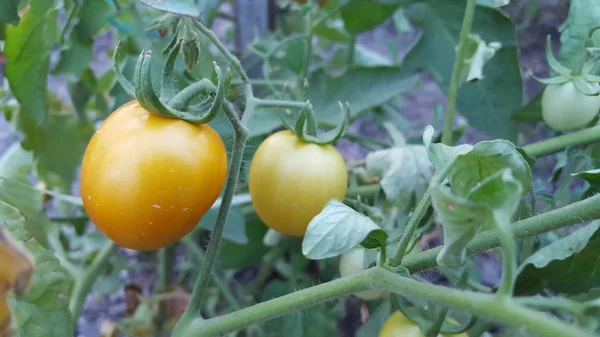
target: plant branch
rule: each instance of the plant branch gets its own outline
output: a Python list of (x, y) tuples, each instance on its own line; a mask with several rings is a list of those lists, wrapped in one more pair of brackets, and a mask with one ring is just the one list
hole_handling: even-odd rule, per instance
[[(533, 236), (559, 228), (565, 227), (600, 218), (600, 194), (591, 197), (557, 209), (515, 222), (510, 226), (515, 239), (521, 239)], [(420, 253), (412, 254), (408, 254), (401, 265), (405, 267), (412, 273), (417, 273), (432, 268), (436, 267), (436, 257), (443, 245)], [(479, 234), (467, 245), (467, 251), (472, 255), (500, 246), (500, 240), (495, 230), (490, 230)]]
[(492, 320), (511, 326), (517, 326), (526, 327), (530, 331), (545, 337), (590, 337), (591, 333), (520, 305), (510, 298), (499, 301), (495, 295), (455, 289), (419, 282), (390, 272), (380, 267), (373, 267), (363, 272), (335, 280), (289, 294), (228, 314), (207, 320), (195, 319), (184, 332), (184, 337), (208, 337), (217, 336), (238, 330), (247, 326), (268, 320), (358, 291), (373, 288), (383, 289), (409, 297), (419, 298), (445, 304), (449, 307), (461, 310), (473, 311)]
[(291, 109), (295, 109), (300, 110), (305, 106), (305, 102), (300, 102), (280, 100), (276, 100), (258, 99), (256, 98), (254, 99), (257, 109), (266, 108), (272, 108)]
[(448, 92), (448, 96), (445, 114), (444, 128), (443, 130), (441, 143), (448, 145), (451, 145), (453, 139), (452, 139), (454, 120), (454, 116), (456, 105), (458, 89), (460, 85), (460, 73), (464, 60), (467, 46), (467, 42), (471, 28), (476, 4), (476, 0), (467, 0), (459, 40), (458, 49), (452, 71)]
[(73, 320), (73, 324), (75, 325), (85, 302), (85, 300), (95, 282), (110, 258), (117, 250), (117, 246), (110, 240), (102, 249), (95, 258), (89, 267), (87, 267), (86, 272), (82, 277), (77, 279), (75, 285), (73, 293), (71, 297), (70, 305), (69, 305)]
[[(430, 184), (426, 191), (415, 208), (403, 234), (397, 251), (394, 257), (390, 259), (389, 264), (391, 266), (396, 266), (400, 265), (407, 252), (407, 250), (409, 243), (412, 239), (417, 228), (427, 211), (431, 202), (431, 187), (434, 184)], [(434, 180), (436, 184), (443, 182), (453, 165), (447, 165), (440, 173), (435, 175)]]
[(600, 125), (588, 128), (559, 136), (523, 146), (522, 149), (530, 156), (534, 158), (540, 157), (558, 152), (569, 147), (583, 145), (595, 142), (600, 141)]

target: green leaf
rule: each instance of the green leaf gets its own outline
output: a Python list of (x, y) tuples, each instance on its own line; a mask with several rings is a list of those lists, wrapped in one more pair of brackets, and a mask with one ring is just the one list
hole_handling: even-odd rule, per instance
[(469, 153), (473, 148), (473, 146), (468, 144), (462, 144), (454, 147), (439, 143), (432, 143), (434, 132), (433, 126), (427, 125), (423, 133), (423, 142), (428, 151), (429, 158), (436, 168), (437, 173), (444, 171), (447, 166), (452, 164), (456, 159), (458, 155)]
[[(561, 45), (559, 57), (560, 63), (569, 68), (574, 67), (579, 60), (584, 56), (584, 45), (590, 30), (598, 25), (600, 16), (600, 3), (595, 1), (590, 2), (585, 0), (571, 0), (569, 13), (563, 27), (560, 39)], [(594, 36), (594, 41), (598, 47), (600, 44), (600, 34), (596, 33)]]
[(575, 176), (579, 178), (581, 178), (585, 180), (589, 183), (591, 188), (596, 192), (600, 192), (600, 169), (595, 169), (591, 170), (574, 173), (572, 173), (571, 176)]
[(115, 14), (115, 7), (108, 1), (86, 0), (80, 5), (77, 15), (78, 20), (71, 33), (70, 37), (75, 40), (83, 43), (87, 43), (91, 47), (94, 38), (102, 27), (106, 26), (111, 16)]
[(509, 169), (503, 169), (487, 177), (478, 184), (474, 185), (464, 196), (455, 192), (454, 187), (450, 188), (442, 185), (435, 186), (432, 190), (432, 205), (438, 213), (444, 229), (444, 246), (437, 257), (438, 264), (447, 267), (457, 267), (463, 264), (466, 258), (466, 245), (475, 235), (484, 230), (489, 230), (497, 226), (508, 226), (515, 211), (517, 210), (523, 189), (519, 180), (514, 177)]
[(17, 298), (12, 295), (6, 296), (11, 310), (16, 337), (59, 337), (72, 335), (71, 314), (69, 310), (69, 297), (73, 284), (73, 279), (60, 264), (58, 260), (31, 235), (24, 227), (25, 219), (19, 210), (3, 202), (0, 202), (0, 217), (5, 227), (16, 241), (20, 241), (31, 254), (35, 261), (35, 269), (25, 296)]
[(414, 194), (418, 201), (426, 190), (433, 173), (433, 168), (429, 159), (427, 149), (421, 145), (406, 145), (377, 151), (370, 152), (366, 158), (366, 170), (369, 175), (381, 177), (380, 184), (388, 200), (392, 200), (401, 205), (408, 205)]
[(86, 146), (94, 131), (93, 125), (82, 125), (77, 122), (77, 118), (73, 114), (61, 115), (53, 114), (40, 126), (35, 125), (33, 121), (25, 116), (19, 116), (19, 123), (18, 128), (24, 133), (25, 137), (22, 143), (23, 148), (33, 152), (37, 161), (36, 165), (38, 173), (48, 186), (54, 186), (64, 188), (69, 187), (76, 175), (76, 169), (80, 165)]
[(142, 0), (141, 3), (156, 10), (173, 14), (189, 16), (194, 17), (199, 17), (201, 13), (199, 11), (196, 5), (193, 0)]
[(62, 1), (46, 0), (31, 0), (30, 9), (22, 18), (18, 26), (7, 26), (6, 31), (6, 43), (4, 52), (7, 60), (5, 75), (10, 85), (11, 90), (21, 105), (21, 110), (38, 125), (44, 121), (48, 113), (48, 100), (47, 79), (52, 48), (57, 40), (57, 16), (58, 10), (61, 6)]
[[(230, 209), (227, 222), (225, 226), (223, 235), (225, 239), (241, 245), (244, 245), (248, 243), (248, 239), (246, 235), (246, 225), (244, 216), (241, 207), (233, 205)], [(200, 222), (200, 226), (205, 229), (212, 231), (215, 225), (219, 210), (220, 209), (211, 209), (203, 216)]]
[[(338, 332), (336, 322), (338, 315), (333, 311), (321, 306), (314, 306), (267, 322), (263, 325), (269, 337), (294, 337), (317, 336), (337, 336)], [(296, 290), (291, 283), (279, 280), (273, 280), (266, 287), (263, 294), (263, 301), (293, 293)]]
[(531, 187), (531, 171), (529, 165), (513, 144), (504, 140), (496, 140), (492, 141), (483, 141), (476, 144), (472, 150), (467, 153), (458, 155), (448, 175), (454, 193), (464, 197), (470, 193), (478, 184), (497, 172), (506, 168), (510, 168), (517, 180), (519, 180), (524, 189), (524, 193), (528, 191)]
[[(518, 132), (518, 122), (510, 117), (522, 104), (522, 80), (519, 62), (515, 28), (512, 22), (499, 11), (491, 8), (477, 7), (475, 12), (472, 33), (477, 34), (485, 41), (499, 42), (502, 46), (483, 68), (485, 79), (464, 85), (458, 90), (457, 109), (468, 121), (471, 126), (493, 137), (516, 141)], [(415, 46), (409, 51), (402, 64), (406, 75), (417, 69), (426, 69), (437, 79), (443, 89), (447, 92), (455, 57), (465, 6), (465, 2), (461, 0), (448, 0), (446, 1), (430, 1), (412, 6), (407, 11), (411, 18), (422, 23), (422, 36)]]
[(90, 64), (93, 60), (92, 51), (92, 45), (87, 43), (83, 43), (73, 39), (71, 45), (68, 46), (60, 51), (58, 62), (51, 72), (55, 75), (71, 75), (72, 79), (77, 79)]
[(315, 113), (320, 120), (335, 125), (339, 124), (340, 116), (340, 110), (338, 102), (349, 102), (351, 110), (351, 118), (355, 119), (361, 113), (378, 106), (414, 87), (418, 77), (400, 78), (401, 69), (397, 67), (371, 67), (369, 68), (351, 68), (339, 76), (330, 76), (323, 70), (319, 70), (311, 75), (309, 86), (309, 97), (314, 108)]
[(487, 42), (481, 39), (480, 35), (474, 34), (470, 34), (467, 43), (466, 53), (464, 61), (459, 70), (460, 74), (461, 82), (471, 82), (480, 80), (484, 78), (483, 70), (486, 63), (492, 59), (496, 51), (501, 48), (500, 44), (494, 41)]
[(535, 96), (526, 104), (513, 115), (514, 119), (524, 122), (536, 123), (542, 121), (541, 103), (541, 99), (543, 91), (541, 91)]
[[(378, 26), (391, 16), (392, 16), (399, 5), (385, 5), (365, 0), (352, 0), (343, 7), (341, 11), (341, 15), (344, 21), (346, 30), (352, 34), (356, 34), (368, 30), (372, 29)], [(403, 1), (408, 4), (412, 1)]]
[[(417, 77), (400, 78), (400, 67), (371, 67), (369, 68), (351, 68), (339, 76), (331, 76), (321, 69), (312, 74), (309, 83), (309, 96), (319, 122), (323, 122), (332, 125), (337, 125), (340, 120), (340, 109), (337, 101), (348, 102), (351, 110), (351, 119), (357, 118), (360, 114), (380, 105), (414, 87)], [(281, 126), (280, 114), (287, 112), (278, 109), (264, 109), (254, 115), (248, 126), (252, 137), (268, 133)]]
[(533, 294), (541, 291), (545, 288), (549, 288), (554, 291), (568, 295), (576, 295), (589, 292), (600, 284), (600, 271), (596, 268), (600, 251), (600, 221), (595, 221), (590, 224), (574, 232), (569, 235), (542, 248), (532, 255), (520, 266), (515, 291), (519, 294)]
[(0, 159), (0, 201), (18, 209), (25, 217), (25, 229), (31, 233), (41, 245), (48, 247), (46, 231), (49, 225), (49, 221), (43, 212), (42, 207), (43, 200), (42, 193), (36, 189), (27, 179), (27, 175), (33, 171), (34, 160), (32, 154), (26, 151), (18, 144), (14, 144), (6, 151)]
[[(368, 217), (357, 212), (334, 198), (328, 202), (320, 213), (313, 218), (309, 224), (304, 238), (302, 242), (302, 252), (307, 258), (315, 260), (338, 256), (354, 247), (363, 241), (372, 231), (380, 231), (386, 233)], [(386, 236), (387, 240), (387, 234), (380, 234)]]
[(223, 267), (231, 269), (242, 269), (251, 267), (261, 262), (263, 256), (267, 253), (269, 249), (263, 245), (263, 238), (268, 229), (255, 213), (253, 213), (248, 215), (245, 222), (246, 226), (245, 232), (246, 232), (248, 242), (245, 244), (240, 244), (227, 240), (223, 241), (219, 256), (219, 260)]
[(0, 4), (0, 25), (5, 24), (18, 25), (19, 23), (18, 7), (21, 0), (3, 0)]

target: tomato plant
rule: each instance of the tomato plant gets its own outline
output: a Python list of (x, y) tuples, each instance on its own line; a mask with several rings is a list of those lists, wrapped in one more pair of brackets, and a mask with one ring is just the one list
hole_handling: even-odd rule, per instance
[(187, 122), (155, 115), (147, 111), (135, 100), (116, 109), (103, 123), (93, 136), (84, 155), (81, 176), (81, 193), (84, 206), (91, 220), (110, 238), (123, 247), (139, 250), (152, 250), (162, 248), (179, 240), (192, 230), (217, 199), (225, 182), (227, 170), (227, 160), (225, 147), (218, 134), (208, 125), (194, 125)]
[(172, 0), (150, 1), (114, 0), (2, 0), (0, 6), (0, 162), (0, 336), (128, 336), (216, 337), (345, 336), (600, 337), (600, 288), (597, 258), (600, 254), (600, 128), (598, 115), (600, 97), (600, 3), (594, 0), (540, 1), (449, 0), (429, 1), (307, 0)]
[(294, 236), (303, 236), (311, 219), (318, 214), (330, 199), (336, 199), (343, 200), (347, 189), (347, 173), (345, 163), (339, 152), (332, 145), (322, 145), (303, 142), (290, 131), (281, 131), (270, 136), (259, 146), (252, 160), (249, 172), (249, 192), (252, 198), (252, 204), (259, 216), (267, 226), (279, 232)]
[[(572, 82), (555, 85), (548, 85), (544, 90), (541, 103), (542, 115), (545, 123), (556, 131), (568, 131), (583, 127), (590, 123), (597, 115), (600, 110), (600, 96), (588, 96), (578, 90)], [(597, 84), (592, 87), (592, 91), (596, 91), (600, 90), (600, 85)]]

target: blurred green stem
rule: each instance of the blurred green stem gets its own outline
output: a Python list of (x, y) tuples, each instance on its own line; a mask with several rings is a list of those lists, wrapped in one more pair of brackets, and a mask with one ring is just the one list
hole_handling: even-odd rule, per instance
[(458, 89), (460, 85), (460, 77), (467, 47), (467, 43), (471, 28), (476, 4), (476, 0), (467, 0), (459, 40), (458, 51), (457, 51), (453, 67), (449, 86), (444, 125), (441, 142), (444, 144), (449, 145), (453, 142), (453, 133), (454, 117), (456, 106)]
[(600, 126), (595, 126), (578, 131), (569, 133), (542, 141), (523, 146), (522, 149), (531, 157), (536, 158), (555, 153), (564, 150), (565, 148), (587, 144), (600, 141)]
[(288, 243), (286, 239), (282, 238), (274, 248), (268, 253), (264, 257), (259, 271), (257, 275), (253, 281), (248, 285), (247, 289), (247, 293), (256, 298), (258, 293), (265, 281), (271, 274), (274, 268), (275, 262), (287, 251)]
[(117, 250), (117, 246), (110, 240), (102, 249), (94, 259), (90, 266), (86, 268), (85, 273), (80, 277), (76, 278), (74, 289), (71, 298), (69, 306), (72, 316), (72, 324), (75, 326), (88, 294), (89, 294), (91, 289), (100, 276), (101, 273), (111, 257)]

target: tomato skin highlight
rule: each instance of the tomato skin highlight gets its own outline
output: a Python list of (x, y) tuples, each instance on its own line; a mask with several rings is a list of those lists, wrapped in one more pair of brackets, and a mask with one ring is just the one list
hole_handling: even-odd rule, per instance
[[(563, 84), (553, 85), (547, 85), (543, 92), (541, 103), (543, 120), (549, 127), (556, 131), (571, 131), (585, 126), (592, 121), (600, 109), (600, 96), (586, 96), (577, 89), (572, 82), (567, 82)], [(600, 89), (599, 85), (594, 83), (594, 90)]]
[[(419, 326), (415, 323), (411, 321), (399, 311), (396, 311), (388, 318), (382, 327), (379, 333), (378, 337), (425, 337)], [(468, 335), (465, 331), (464, 333), (450, 335), (444, 334), (438, 334), (438, 336), (447, 337), (468, 337)]]
[(334, 198), (343, 200), (347, 190), (347, 171), (345, 163), (339, 152), (331, 145), (321, 145), (303, 142), (297, 138), (289, 129), (272, 134), (258, 147), (251, 164), (249, 174), (249, 190), (253, 206), (261, 220), (269, 227), (281, 233), (291, 236), (301, 237), (305, 234), (307, 226), (314, 216), (321, 212), (326, 203)]
[(144, 110), (135, 99), (115, 110), (103, 123), (93, 136), (85, 152), (81, 172), (81, 194), (85, 208), (90, 218), (103, 233), (120, 246), (136, 250), (154, 250), (173, 244), (192, 231), (202, 217), (216, 201), (225, 183), (227, 172), (227, 153), (221, 137), (207, 124), (194, 124), (181, 120), (159, 116)]

